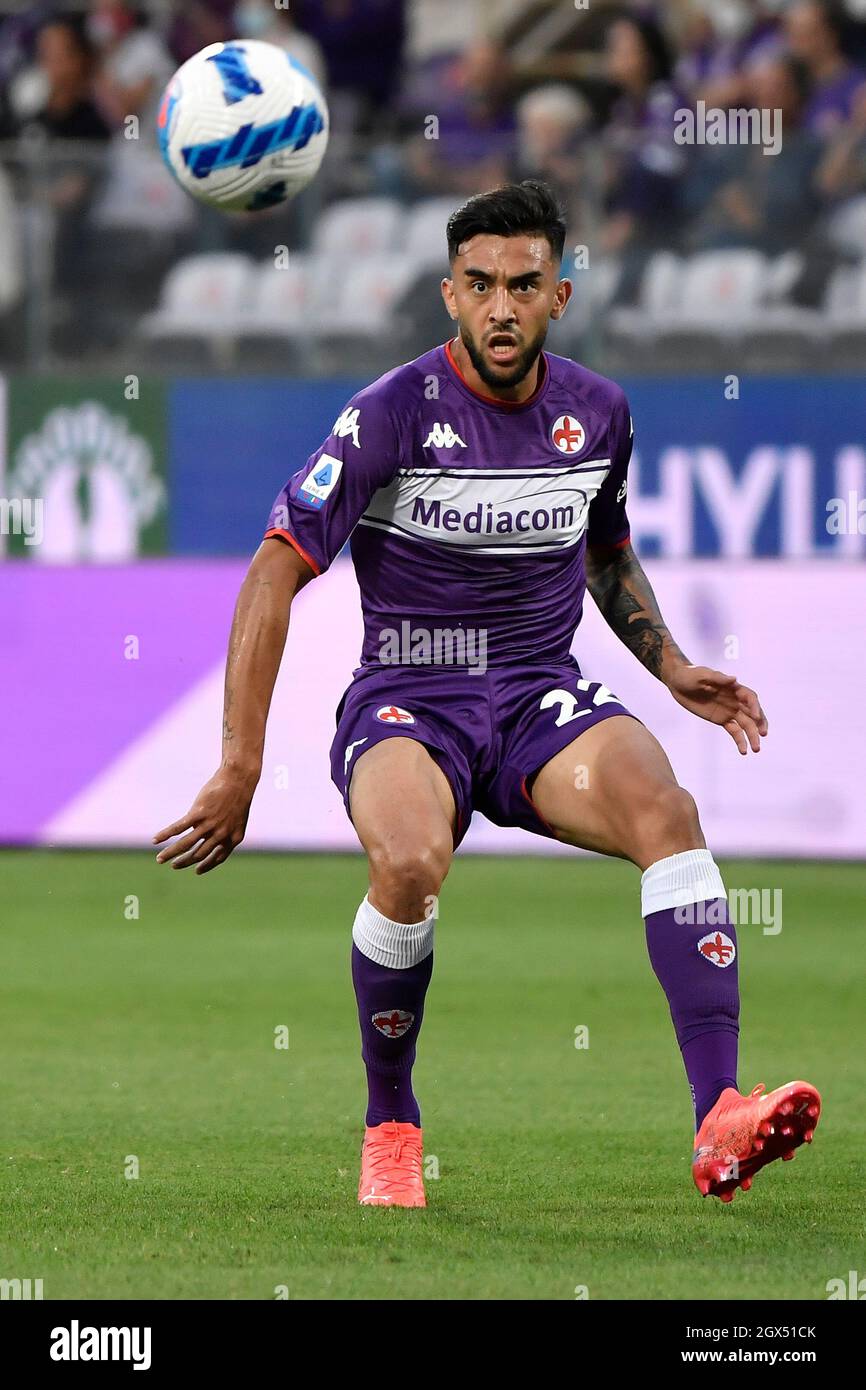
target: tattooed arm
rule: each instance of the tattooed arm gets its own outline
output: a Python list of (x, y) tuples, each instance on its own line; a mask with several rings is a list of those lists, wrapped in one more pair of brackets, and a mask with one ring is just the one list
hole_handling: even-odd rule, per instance
[(609, 626), (650, 672), (660, 680), (665, 680), (665, 673), (675, 665), (689, 665), (687, 659), (674, 641), (662, 618), (653, 590), (631, 546), (629, 542), (621, 547), (588, 547), (586, 558), (587, 587)]
[(768, 731), (767, 721), (755, 692), (739, 683), (736, 678), (706, 667), (692, 665), (675, 642), (663, 619), (651, 586), (629, 542), (621, 546), (588, 546), (586, 554), (587, 587), (609, 626), (645, 667), (668, 687), (675, 699), (687, 710), (725, 728), (743, 755), (750, 746), (755, 753), (760, 750), (760, 740)]

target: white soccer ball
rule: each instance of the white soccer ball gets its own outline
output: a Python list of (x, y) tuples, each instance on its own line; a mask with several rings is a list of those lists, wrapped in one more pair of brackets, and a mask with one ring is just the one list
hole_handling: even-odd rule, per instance
[(227, 211), (269, 208), (294, 196), (309, 184), (319, 169), (327, 147), (329, 124), (327, 104), (313, 76), (281, 47), (262, 41), (240, 40), (209, 45), (182, 65), (168, 84), (156, 119), (162, 157), (182, 187), (197, 199)]

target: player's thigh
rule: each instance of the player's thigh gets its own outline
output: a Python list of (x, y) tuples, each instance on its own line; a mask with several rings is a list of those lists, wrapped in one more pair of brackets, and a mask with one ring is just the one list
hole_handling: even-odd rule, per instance
[[(372, 900), (382, 911), (398, 920), (419, 920), (425, 913), (416, 911), (417, 905), (438, 891), (451, 865), (457, 809), (448, 779), (423, 744), (407, 737), (390, 737), (379, 742), (356, 759), (349, 790), (351, 817), (369, 861)], [(380, 904), (386, 900), (392, 905), (399, 898), (404, 915), (411, 907), (416, 916), (398, 916)]]
[(642, 870), (667, 855), (705, 846), (694, 800), (678, 783), (665, 752), (653, 735), (638, 720), (617, 714), (590, 727), (551, 760), (536, 775), (530, 793), (537, 810), (563, 840), (586, 849), (633, 860)]

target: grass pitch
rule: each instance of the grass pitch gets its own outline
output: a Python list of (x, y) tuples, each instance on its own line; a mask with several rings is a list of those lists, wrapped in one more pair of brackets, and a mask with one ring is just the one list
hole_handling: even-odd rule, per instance
[[(783, 931), (739, 926), (742, 998), (740, 1089), (804, 1077), (822, 1090), (825, 1108), (813, 1147), (769, 1168), (729, 1207), (699, 1197), (689, 1175), (692, 1131), (688, 1089), (664, 998), (647, 962), (636, 871), (619, 862), (458, 858), (443, 892), (434, 971), (416, 1069), (429, 1169), (427, 1211), (358, 1209), (355, 1190), (365, 1094), (348, 960), (351, 922), (366, 883), (363, 860), (349, 856), (237, 856), (203, 880), (156, 865), (151, 855), (6, 852), (0, 858), (3, 888), (0, 976), (3, 1024), (0, 1277), (42, 1278), (45, 1299), (272, 1299), (287, 1290), (290, 1299), (572, 1299), (582, 1285), (592, 1299), (825, 1299), (827, 1280), (866, 1270), (866, 1223), (862, 1199), (864, 1055), (863, 1041), (865, 865), (738, 863), (726, 867), (728, 886), (783, 889)], [(575, 1029), (588, 1027), (589, 1047), (575, 1048)], [(275, 1047), (279, 1028), (288, 1028), (288, 1049)]]

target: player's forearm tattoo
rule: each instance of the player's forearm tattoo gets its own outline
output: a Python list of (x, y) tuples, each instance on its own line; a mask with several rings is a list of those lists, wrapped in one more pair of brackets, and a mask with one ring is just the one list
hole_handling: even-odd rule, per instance
[(632, 548), (628, 545), (619, 550), (587, 550), (587, 586), (609, 626), (654, 676), (662, 680), (665, 661), (671, 659), (686, 661), (685, 656), (674, 641), (662, 618), (653, 590)]

